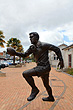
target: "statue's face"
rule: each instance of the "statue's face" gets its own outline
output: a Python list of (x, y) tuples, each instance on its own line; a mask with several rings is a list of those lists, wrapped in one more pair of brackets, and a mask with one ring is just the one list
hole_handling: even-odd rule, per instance
[(30, 37), (31, 44), (36, 44), (37, 42), (36, 36), (32, 35)]

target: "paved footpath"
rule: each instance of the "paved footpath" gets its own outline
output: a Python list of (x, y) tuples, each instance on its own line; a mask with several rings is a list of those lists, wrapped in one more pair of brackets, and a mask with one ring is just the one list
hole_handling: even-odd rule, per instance
[(0, 77), (0, 110), (73, 110), (73, 77), (70, 76), (61, 72), (57, 72), (54, 67), (53, 69), (52, 67), (52, 69), (50, 73), (50, 84), (52, 88), (54, 97), (55, 97), (55, 101), (53, 102), (46, 102), (42, 101), (42, 97), (47, 97), (47, 93), (43, 85), (41, 78), (35, 77), (34, 78), (35, 82), (38, 87), (40, 91), (36, 98), (32, 101), (28, 102), (27, 99), (27, 98), (30, 94), (31, 93), (31, 89), (30, 87), (22, 76), (22, 72), (35, 66), (37, 65), (34, 63), (28, 63), (30, 64), (26, 64), (26, 66), (23, 66), (19, 68), (11, 68), (7, 67), (7, 68), (1, 70), (2, 72), (6, 72), (6, 77)]

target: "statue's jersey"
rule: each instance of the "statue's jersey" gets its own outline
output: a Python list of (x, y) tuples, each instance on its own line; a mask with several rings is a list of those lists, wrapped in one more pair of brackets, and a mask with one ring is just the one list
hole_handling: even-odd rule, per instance
[(25, 53), (18, 53), (18, 56), (20, 54), (20, 56), (25, 57), (26, 57), (31, 54), (33, 53), (35, 59), (38, 66), (42, 66), (49, 65), (48, 51), (49, 50), (50, 50), (54, 51), (57, 55), (60, 61), (61, 59), (62, 61), (62, 57), (61, 52), (59, 48), (51, 44), (45, 43), (38, 41), (37, 45), (35, 46), (36, 45), (31, 45), (27, 51)]

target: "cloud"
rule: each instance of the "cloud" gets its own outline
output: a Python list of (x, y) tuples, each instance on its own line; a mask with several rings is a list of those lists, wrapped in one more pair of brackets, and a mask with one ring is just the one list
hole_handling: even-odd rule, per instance
[(39, 34), (43, 37), (39, 38), (42, 40), (40, 41), (51, 43), (55, 45), (59, 45), (58, 44), (63, 42), (63, 36), (60, 34), (62, 33), (60, 33), (56, 30), (52, 30), (54, 31), (48, 31), (42, 32)]
[[(71, 44), (72, 42), (73, 44), (73, 31), (72, 33), (73, 25), (73, 0), (50, 0), (52, 1), (46, 0), (13, 0), (0, 0), (0, 30), (3, 30), (5, 37), (6, 42), (9, 38), (14, 37), (15, 37), (21, 40), (22, 45), (24, 45), (24, 50), (25, 50), (29, 47), (30, 43), (29, 38), (28, 36), (29, 32), (35, 31), (39, 33), (40, 35), (40, 40), (47, 42), (52, 43), (56, 45), (60, 45), (59, 44), (64, 42), (63, 39), (64, 35), (68, 36)], [(64, 30), (65, 30), (65, 32), (61, 31)], [(68, 44), (70, 44), (69, 43), (65, 42)]]

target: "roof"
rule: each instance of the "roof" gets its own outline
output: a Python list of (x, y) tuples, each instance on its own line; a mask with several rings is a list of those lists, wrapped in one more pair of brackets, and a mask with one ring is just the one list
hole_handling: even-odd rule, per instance
[(73, 44), (70, 45), (62, 49), (63, 50), (67, 50), (73, 48)]
[(3, 57), (3, 52), (0, 52), (0, 56), (1, 54)]
[(59, 45), (58, 47), (64, 46), (68, 46), (67, 45), (63, 43), (64, 44)]

